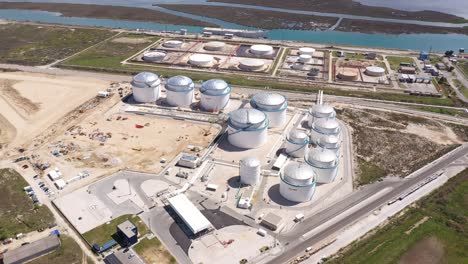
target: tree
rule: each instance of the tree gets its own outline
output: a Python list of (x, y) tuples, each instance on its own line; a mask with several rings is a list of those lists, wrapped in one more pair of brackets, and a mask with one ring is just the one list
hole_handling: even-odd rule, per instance
[(445, 52), (445, 56), (448, 57), (452, 57), (454, 53), (454, 51), (452, 50), (448, 50)]

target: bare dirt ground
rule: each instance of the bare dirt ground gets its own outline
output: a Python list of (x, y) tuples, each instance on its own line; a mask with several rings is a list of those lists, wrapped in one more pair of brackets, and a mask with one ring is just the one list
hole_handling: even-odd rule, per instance
[(120, 37), (112, 40), (112, 42), (118, 43), (131, 44), (139, 44), (152, 42), (150, 38), (134, 38), (124, 37)]
[(438, 264), (443, 263), (444, 251), (444, 244), (435, 237), (429, 237), (419, 242), (411, 249), (403, 255), (398, 264)]
[(59, 119), (77, 107), (95, 96), (99, 90), (104, 90), (109, 87), (110, 82), (92, 78), (88, 78), (65, 76), (60, 76), (23, 72), (2, 72), (0, 76), (0, 113), (0, 141), (4, 144), (8, 144), (12, 148), (23, 146), (40, 133), (46, 130)]

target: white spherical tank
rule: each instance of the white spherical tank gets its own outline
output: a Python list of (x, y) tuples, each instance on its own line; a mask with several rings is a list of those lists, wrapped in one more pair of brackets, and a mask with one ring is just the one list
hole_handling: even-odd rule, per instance
[(212, 41), (207, 43), (206, 43), (203, 48), (208, 51), (220, 51), (224, 49), (226, 45), (224, 42), (216, 41)]
[(141, 72), (134, 76), (131, 82), (133, 95), (133, 99), (137, 102), (142, 103), (151, 103), (155, 102), (159, 99), (160, 95), (160, 86), (161, 82), (160, 78), (156, 74), (148, 72)]
[(306, 163), (310, 165), (317, 174), (317, 183), (329, 183), (333, 182), (337, 174), (338, 170), (338, 158), (333, 151), (327, 149), (321, 148), (311, 148), (308, 152), (305, 159)]
[(255, 185), (260, 183), (260, 179), (261, 169), (260, 162), (257, 158), (253, 157), (247, 157), (240, 160), (240, 179), (242, 184), (251, 185)]
[(165, 86), (166, 90), (166, 101), (168, 105), (174, 106), (178, 106), (187, 107), (191, 105), (193, 101), (194, 93), (194, 85), (193, 81), (189, 78), (185, 76), (175, 76), (168, 79)]
[(307, 149), (307, 147), (309, 143), (309, 136), (304, 131), (298, 130), (294, 130), (289, 133), (289, 134), (286, 139), (285, 150), (286, 154), (287, 154), (292, 157), (299, 158), (303, 158)]
[(289, 162), (280, 173), (280, 194), (286, 199), (290, 201), (297, 202), (305, 202), (311, 200), (315, 191), (316, 181), (316, 174), (311, 166), (308, 165), (308, 164), (296, 162)]
[(336, 113), (334, 109), (334, 108), (329, 105), (325, 104), (316, 104), (310, 109), (309, 113), (308, 126), (311, 127), (313, 122), (319, 119), (332, 119), (336, 117)]
[(311, 57), (316, 50), (313, 48), (307, 47), (303, 47), (299, 49), (299, 54), (304, 55), (311, 55)]
[(322, 136), (322, 137), (318, 139), (317, 144), (319, 147), (327, 149), (332, 151), (336, 154), (335, 155), (339, 156), (340, 152), (341, 143), (341, 139), (338, 136), (334, 135), (329, 135), (325, 136)]
[(166, 54), (165, 52), (157, 51), (149, 51), (145, 53), (144, 52), (143, 59), (144, 61), (155, 62), (159, 62), (163, 60), (166, 56)]
[(272, 46), (261, 44), (257, 44), (259, 45), (252, 45), (250, 48), (250, 53), (257, 55), (263, 56), (265, 55), (269, 55), (273, 54), (274, 50)]
[(200, 67), (211, 67), (212, 65), (213, 60), (213, 56), (212, 56), (208, 54), (194, 54), (189, 57), (189, 64)]
[(253, 96), (250, 102), (252, 107), (259, 110), (263, 112), (267, 115), (269, 122), (269, 127), (279, 127), (285, 124), (286, 120), (287, 101), (286, 97), (280, 94), (272, 93), (258, 93)]
[(225, 108), (229, 104), (231, 88), (230, 85), (223, 80), (217, 79), (212, 79), (202, 83), (200, 90), (201, 94), (201, 98), (200, 105), (203, 110), (212, 112), (219, 111)]
[(339, 124), (337, 120), (333, 118), (334, 119), (321, 119), (314, 121), (311, 127), (311, 139), (316, 145), (320, 139), (321, 138), (325, 136), (328, 136), (333, 135), (339, 138), (340, 136), (341, 129)]
[(251, 108), (243, 108), (234, 111), (229, 114), (228, 126), (227, 130), (228, 134), (228, 140), (230, 144), (236, 147), (246, 149), (256, 148), (261, 146), (265, 144), (267, 140), (268, 134), (268, 120), (266, 115), (262, 112), (258, 110)]
[(169, 40), (163, 43), (163, 47), (170, 48), (180, 48), (182, 47), (184, 42), (179, 40)]
[(264, 69), (265, 67), (265, 63), (263, 60), (250, 58), (245, 58), (247, 59), (242, 59), (239, 63), (239, 68), (243, 70), (250, 71), (260, 71)]
[(386, 75), (385, 74), (385, 69), (381, 68), (383, 67), (372, 66), (368, 66), (370, 67), (366, 67), (365, 73), (370, 76), (378, 77)]

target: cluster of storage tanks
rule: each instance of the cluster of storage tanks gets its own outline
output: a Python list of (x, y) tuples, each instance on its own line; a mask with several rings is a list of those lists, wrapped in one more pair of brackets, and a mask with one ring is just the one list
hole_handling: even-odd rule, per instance
[[(224, 81), (219, 79), (212, 79), (202, 83), (200, 89), (201, 96), (200, 101), (200, 106), (203, 110), (212, 112), (222, 110), (228, 105), (230, 97), (231, 89), (230, 85)], [(131, 84), (132, 84), (133, 98), (137, 103), (155, 103), (161, 96), (162, 82), (158, 75), (148, 72), (141, 72), (133, 77)], [(194, 96), (195, 84), (189, 77), (183, 76), (175, 76), (168, 79), (165, 84), (166, 96), (166, 103), (171, 106), (182, 107), (189, 107), (194, 101)]]

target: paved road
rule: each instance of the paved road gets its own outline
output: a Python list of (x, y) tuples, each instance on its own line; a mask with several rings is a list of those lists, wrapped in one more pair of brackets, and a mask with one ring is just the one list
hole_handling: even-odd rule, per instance
[[(300, 229), (291, 231), (287, 234), (280, 236), (280, 239), (286, 246), (283, 254), (271, 260), (269, 263), (286, 263), (297, 255), (302, 254), (306, 248), (318, 243), (333, 234), (363, 217), (371, 213), (392, 199), (408, 191), (413, 186), (426, 178), (447, 167), (454, 161), (468, 154), (468, 143), (416, 172), (413, 177), (402, 180), (389, 182), (385, 181), (370, 185), (362, 189), (355, 192), (342, 201), (327, 209), (321, 212), (317, 213), (317, 217), (310, 218), (300, 225)], [(388, 192), (353, 212), (349, 215), (333, 224), (309, 238), (303, 240), (297, 239), (308, 231), (318, 227), (322, 224), (331, 220), (336, 217), (342, 212), (351, 208), (366, 200), (378, 191), (388, 187), (392, 187), (391, 191)]]

